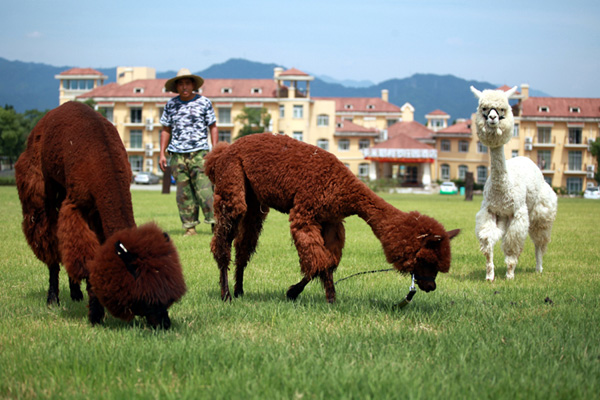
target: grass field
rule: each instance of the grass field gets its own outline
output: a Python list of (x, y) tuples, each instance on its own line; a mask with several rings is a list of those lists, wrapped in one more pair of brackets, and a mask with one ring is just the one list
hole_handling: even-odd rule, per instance
[[(502, 252), (496, 247), (496, 282), (485, 282), (484, 262), (474, 235), (474, 218), (482, 198), (467, 203), (460, 196), (384, 195), (385, 199), (402, 210), (418, 210), (439, 220), (448, 229), (461, 228), (463, 233), (453, 240), (453, 261), (450, 273), (438, 276), (436, 292), (418, 292), (410, 305), (400, 311), (391, 307), (407, 294), (411, 278), (390, 272), (360, 276), (338, 283), (336, 305), (326, 304), (321, 283), (311, 282), (295, 303), (285, 300), (286, 287), (300, 279), (297, 254), (291, 241), (286, 215), (270, 213), (256, 254), (246, 271), (245, 296), (227, 305), (220, 300), (217, 267), (209, 252), (210, 228), (201, 226), (197, 237), (182, 237), (173, 194), (163, 195), (158, 192), (132, 191), (137, 224), (154, 220), (174, 238), (184, 269), (188, 293), (169, 310), (173, 325), (170, 331), (153, 331), (140, 319), (128, 324), (108, 316), (103, 326), (91, 327), (87, 320), (86, 301), (77, 304), (69, 298), (66, 274), (61, 272), (61, 305), (46, 307), (47, 269), (30, 251), (20, 229), (20, 206), (15, 187), (0, 187), (0, 398), (207, 399), (429, 399), (433, 398), (456, 399), (593, 399), (600, 393), (600, 201), (561, 198), (551, 244), (544, 260), (544, 273), (535, 274), (533, 245), (529, 240), (517, 266), (515, 281), (506, 281)], [(365, 222), (354, 216), (346, 221), (347, 242), (336, 280), (359, 271), (388, 267), (378, 242)]]

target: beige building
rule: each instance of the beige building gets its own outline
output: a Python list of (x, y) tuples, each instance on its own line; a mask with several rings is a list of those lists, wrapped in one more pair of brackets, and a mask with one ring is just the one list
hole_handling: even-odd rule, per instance
[[(276, 67), (273, 79), (206, 79), (199, 93), (210, 99), (215, 110), (220, 140), (232, 142), (244, 125), (235, 118), (242, 113), (243, 109), (252, 107), (265, 108), (271, 117), (267, 131), (287, 135), (325, 149), (333, 153), (356, 174), (365, 176), (369, 174), (369, 161), (364, 159), (362, 151), (386, 136), (387, 126), (404, 119), (413, 120), (414, 109), (408, 104), (401, 108), (388, 102), (386, 90), (382, 91), (382, 98), (312, 98), (310, 92), (310, 82), (315, 78), (297, 69), (284, 70)], [(96, 85), (93, 89), (77, 94), (76, 99), (82, 101), (89, 99), (95, 100), (98, 109), (115, 125), (125, 145), (134, 172), (151, 171), (158, 173), (160, 117), (167, 101), (175, 95), (164, 91), (165, 79), (156, 79), (154, 69), (138, 67), (118, 67), (117, 72), (117, 82), (104, 85)], [(61, 88), (70, 78), (69, 70), (56, 76), (61, 80)]]

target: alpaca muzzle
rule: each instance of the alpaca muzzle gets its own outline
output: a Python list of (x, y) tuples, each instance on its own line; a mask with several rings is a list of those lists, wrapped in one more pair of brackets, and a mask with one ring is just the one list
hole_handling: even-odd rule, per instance
[(129, 252), (122, 242), (118, 241), (115, 244), (115, 249), (116, 253), (119, 257), (124, 263), (129, 273), (135, 278), (137, 278), (137, 266), (133, 263), (137, 260), (137, 255)]
[(413, 276), (417, 283), (418, 287), (422, 290), (426, 292), (434, 291), (436, 288), (435, 277), (419, 275), (418, 274), (414, 274)]

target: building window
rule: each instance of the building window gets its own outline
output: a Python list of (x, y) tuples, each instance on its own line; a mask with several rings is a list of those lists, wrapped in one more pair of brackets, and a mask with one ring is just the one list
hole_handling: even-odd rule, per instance
[(346, 104), (344, 107), (344, 108), (349, 110), (353, 108), (352, 104)]
[(262, 89), (260, 88), (252, 88), (251, 91), (252, 94), (260, 94), (262, 93)]
[(368, 104), (367, 107), (368, 110), (372, 110), (375, 109), (375, 106), (371, 104)]
[(298, 119), (302, 119), (303, 117), (303, 105), (294, 105), (293, 108), (293, 118)]
[(541, 144), (550, 144), (551, 142), (551, 127), (538, 127), (538, 143)]
[(569, 128), (569, 144), (581, 144), (582, 142), (582, 129), (580, 128)]
[(321, 114), (317, 116), (317, 126), (329, 126), (329, 116), (326, 114)]
[(350, 149), (350, 140), (348, 139), (340, 139), (338, 143), (338, 150), (341, 151), (349, 151)]
[(128, 146), (132, 149), (141, 149), (142, 147), (142, 131), (140, 130), (131, 130), (130, 133), (130, 146)]
[(519, 137), (519, 126), (518, 124), (514, 124), (513, 129), (513, 137)]
[(580, 108), (578, 107), (570, 107), (570, 112), (573, 113), (580, 113)]
[(540, 106), (539, 108), (539, 112), (546, 113), (550, 112), (549, 111), (549, 107), (545, 106)]
[(488, 149), (487, 150), (487, 146), (483, 145), (479, 140), (477, 143), (477, 152), (480, 153), (487, 153)]
[(218, 123), (221, 124), (231, 124), (231, 108), (217, 108), (218, 118)]
[(143, 167), (143, 156), (135, 155), (131, 155), (133, 156), (129, 156), (129, 161), (131, 166), (132, 172), (141, 172)]
[(130, 122), (133, 123), (142, 123), (142, 108), (131, 108), (130, 111)]
[(99, 107), (98, 111), (108, 119), (109, 121), (114, 123), (113, 107)]
[(468, 171), (468, 167), (465, 165), (459, 165), (458, 170), (458, 179), (461, 180), (465, 180), (466, 176), (466, 174)]
[(317, 142), (317, 147), (327, 151), (329, 150), (329, 140), (327, 139), (318, 139)]
[(294, 133), (293, 131), (293, 138), (299, 141), (303, 141), (303, 132), (299, 131), (295, 131)]
[(450, 168), (448, 164), (442, 164), (440, 167), (440, 171), (441, 179), (444, 180), (449, 180), (450, 178)]
[(359, 142), (359, 150), (365, 149), (370, 147), (370, 140), (368, 139), (360, 139)]
[(221, 91), (222, 94), (230, 94), (232, 93), (232, 89), (230, 88), (222, 88)]
[(67, 80), (63, 80), (63, 88), (66, 90), (89, 90), (93, 89), (94, 85), (94, 81), (90, 79), (88, 80), (83, 79), (79, 80), (75, 79), (69, 79)]
[(549, 150), (538, 150), (537, 155), (537, 163), (538, 167), (542, 170), (546, 170), (550, 169), (551, 161), (551, 151)]
[(487, 167), (485, 166), (478, 166), (477, 169), (477, 182), (481, 184), (484, 184), (487, 179)]
[(569, 151), (568, 156), (568, 171), (581, 171), (582, 169), (582, 152), (580, 151)]
[(440, 145), (440, 151), (445, 152), (449, 152), (451, 151), (451, 147), (450, 140), (446, 139), (442, 139)]
[(358, 167), (358, 176), (361, 177), (368, 177), (369, 175), (369, 164), (367, 163), (360, 163)]
[(285, 107), (284, 105), (280, 105), (279, 108), (279, 116), (280, 118), (284, 118), (285, 114)]
[(469, 142), (464, 140), (460, 140), (458, 145), (459, 151), (459, 152), (464, 153), (468, 153), (469, 149)]
[(231, 131), (229, 130), (218, 130), (218, 138), (219, 142), (224, 142), (231, 143)]
[(568, 194), (579, 194), (582, 190), (583, 185), (582, 184), (582, 178), (574, 177), (571, 177), (567, 178), (567, 190)]
[(387, 126), (388, 127), (389, 127), (394, 124), (400, 121), (398, 120), (400, 119), (388, 119), (386, 120)]
[(138, 87), (133, 89), (134, 94), (140, 94), (144, 93), (144, 88), (140, 88)]
[(512, 150), (511, 153), (511, 157), (514, 158), (519, 156), (518, 151), (519, 150)]

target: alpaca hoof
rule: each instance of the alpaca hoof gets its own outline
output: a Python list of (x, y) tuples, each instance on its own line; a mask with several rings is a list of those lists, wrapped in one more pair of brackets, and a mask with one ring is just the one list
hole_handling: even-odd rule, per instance
[(161, 329), (168, 330), (171, 326), (171, 321), (168, 315), (168, 312), (164, 311), (166, 312), (159, 314), (161, 315), (150, 315), (146, 316), (146, 319), (149, 325), (154, 329), (163, 328)]
[(55, 293), (48, 293), (47, 302), (47, 306), (60, 305), (59, 298), (57, 294)]
[(229, 291), (226, 292), (221, 294), (221, 297), (222, 301), (227, 302), (227, 301), (231, 302), (232, 300), (232, 299), (231, 295)]
[(515, 276), (514, 277), (514, 273), (512, 274), (506, 274), (506, 279), (509, 280), (513, 280)]
[(294, 286), (291, 286), (286, 293), (286, 296), (289, 300), (294, 301), (296, 300), (301, 292), (302, 291), (298, 291)]
[(234, 292), (234, 296), (235, 298), (242, 297), (244, 295), (244, 291), (242, 290), (237, 290), (237, 288)]
[(74, 301), (78, 302), (83, 300), (83, 294), (79, 287), (78, 286), (76, 290), (72, 289), (70, 293), (71, 299)]

